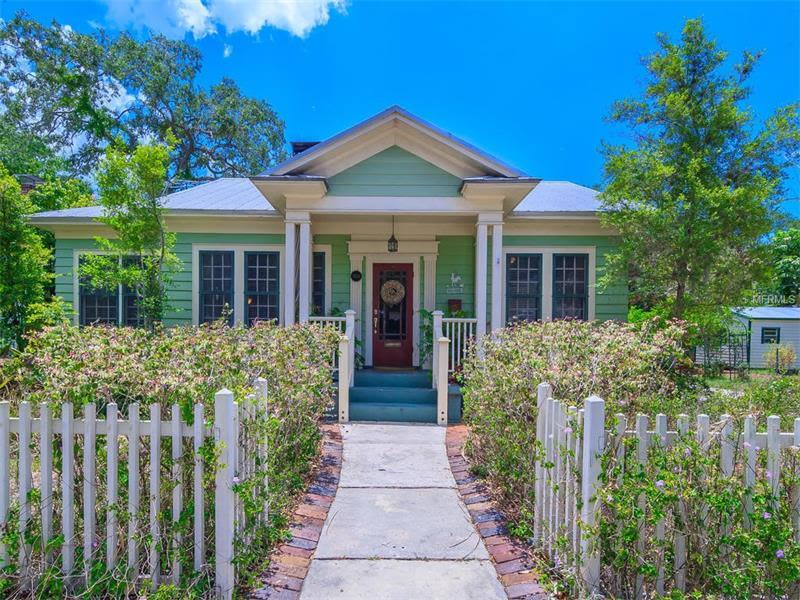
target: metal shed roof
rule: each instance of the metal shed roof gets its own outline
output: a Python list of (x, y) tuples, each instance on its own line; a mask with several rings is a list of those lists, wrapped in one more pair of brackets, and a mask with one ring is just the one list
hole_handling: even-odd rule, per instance
[(745, 317), (751, 319), (778, 320), (800, 320), (800, 307), (776, 307), (767, 306), (763, 307), (744, 307), (734, 309), (734, 313)]

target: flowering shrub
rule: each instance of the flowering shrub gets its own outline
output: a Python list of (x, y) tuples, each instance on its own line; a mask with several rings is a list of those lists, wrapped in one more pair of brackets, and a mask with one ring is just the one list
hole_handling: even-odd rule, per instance
[[(319, 421), (332, 401), (333, 385), (329, 363), (339, 335), (330, 328), (310, 327), (284, 328), (265, 323), (248, 329), (221, 325), (171, 328), (154, 332), (129, 328), (56, 326), (33, 334), (24, 352), (2, 366), (0, 395), (16, 404), (22, 398), (34, 403), (49, 403), (57, 417), (64, 402), (74, 403), (76, 416), (81, 414), (81, 406), (94, 401), (101, 419), (109, 402), (117, 402), (121, 415), (128, 415), (130, 404), (139, 403), (141, 419), (149, 418), (148, 406), (160, 402), (165, 420), (172, 404), (179, 405), (184, 422), (192, 423), (194, 403), (204, 403), (206, 419), (214, 419), (214, 393), (226, 386), (240, 400), (251, 391), (254, 378), (263, 377), (268, 381), (268, 412), (260, 409), (254, 417), (242, 422), (242, 434), (254, 445), (266, 439), (269, 449), (267, 464), (260, 464), (248, 480), (236, 482), (234, 489), (242, 499), (248, 530), (245, 538), (236, 542), (234, 562), (244, 587), (257, 575), (271, 545), (285, 535), (286, 511), (303, 485), (319, 449)], [(188, 496), (179, 522), (173, 525), (170, 510), (161, 511), (161, 544), (162, 570), (167, 570), (175, 558), (183, 565), (181, 584), (151, 591), (163, 597), (198, 597), (206, 594), (213, 579), (206, 568), (198, 572), (193, 569), (191, 544), (174, 544), (174, 536), (191, 539), (192, 504)], [(104, 548), (99, 548), (87, 582), (92, 596), (126, 597), (135, 592), (125, 575), (125, 561), (111, 574), (104, 567)], [(217, 451), (211, 438), (201, 452), (205, 466), (206, 535), (213, 541), (213, 493)], [(64, 581), (54, 566), (34, 561), (28, 574), (38, 574), (38, 590), (53, 598), (65, 595)], [(20, 582), (12, 564), (0, 579), (0, 595), (5, 597), (20, 593)], [(50, 544), (56, 549), (64, 539), (42, 540), (34, 518), (24, 540), (34, 548)], [(107, 466), (103, 441), (97, 447), (98, 498), (103, 498)], [(14, 557), (22, 542), (11, 524), (0, 534)], [(169, 439), (163, 441), (161, 473), (169, 473), (173, 467)], [(177, 466), (184, 472), (184, 481), (190, 481), (194, 461), (191, 450)], [(120, 490), (125, 490), (127, 443), (120, 447)], [(117, 509), (120, 525), (120, 556), (124, 556), (126, 511)], [(142, 545), (147, 545), (148, 508), (144, 502), (138, 520), (146, 528), (141, 531)], [(173, 485), (165, 481), (161, 488), (162, 506), (170, 506)], [(148, 439), (141, 440), (140, 463), (146, 464), (150, 457)], [(261, 514), (266, 503), (270, 506), (270, 522), (260, 526), (255, 516)], [(98, 504), (98, 531), (103, 531), (107, 507)], [(141, 470), (142, 498), (146, 497), (146, 471)], [(60, 473), (61, 464), (57, 447), (55, 470)], [(31, 499), (34, 515), (39, 501), (35, 495)], [(269, 477), (269, 489), (263, 489), (264, 474)], [(76, 462), (83, 456), (78, 447)]]
[[(604, 398), (610, 413), (662, 412), (665, 401), (680, 403), (679, 368), (684, 360), (681, 342), (683, 332), (676, 324), (660, 328), (609, 322), (556, 321), (524, 324), (504, 329), (494, 338), (486, 337), (483, 342), (483, 358), (472, 354), (465, 362), (463, 375), (464, 419), (472, 433), (468, 449), (493, 483), (511, 518), (521, 523), (529, 522), (532, 515), (536, 442), (537, 387), (540, 382), (550, 382), (557, 398), (582, 399), (594, 394)], [(649, 409), (658, 405), (658, 411)]]
[[(792, 429), (795, 416), (800, 415), (800, 376), (771, 376), (751, 380), (750, 384), (742, 391), (720, 390), (700, 395), (694, 409), (698, 413), (705, 413), (716, 419), (726, 413), (738, 418), (751, 415), (759, 418), (763, 426), (767, 415), (781, 415), (782, 427), (786, 432)], [(689, 409), (681, 411), (689, 413)]]
[[(721, 472), (719, 443), (704, 449), (689, 435), (667, 449), (657, 445), (650, 448), (647, 463), (641, 466), (636, 460), (617, 461), (614, 448), (606, 453), (602, 477), (603, 486), (598, 495), (601, 511), (595, 529), (589, 533), (590, 543), (600, 547), (603, 592), (613, 598), (634, 599), (638, 577), (647, 598), (655, 594), (658, 572), (663, 574), (665, 595), (674, 598), (685, 597), (675, 586), (678, 570), (675, 559), (676, 536), (684, 536), (686, 549), (683, 567), (687, 597), (748, 599), (794, 597), (800, 590), (800, 544), (793, 539), (792, 504), (797, 501), (795, 488), (800, 482), (800, 448), (789, 448), (784, 453), (778, 493), (773, 495), (771, 486), (772, 478), (778, 476), (765, 470), (765, 452), (759, 453), (755, 487), (749, 490), (742, 484), (741, 466), (729, 478)], [(625, 438), (625, 456), (636, 457), (636, 439)]]

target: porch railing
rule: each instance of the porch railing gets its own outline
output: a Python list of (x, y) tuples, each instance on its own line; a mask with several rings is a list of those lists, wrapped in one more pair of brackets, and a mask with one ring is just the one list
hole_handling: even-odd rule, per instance
[[(476, 336), (477, 318), (466, 318), (444, 317), (442, 311), (434, 311), (433, 318), (434, 342), (443, 336), (449, 339), (447, 369), (448, 374), (455, 372), (460, 366)], [(435, 366), (438, 351), (437, 344), (433, 345), (433, 357)]]
[(346, 315), (341, 316), (309, 316), (309, 322), (319, 324), (325, 326), (331, 326), (336, 328), (341, 333), (345, 333), (346, 327)]
[(349, 389), (354, 385), (355, 361), (355, 311), (351, 309), (346, 311), (344, 317), (313, 317), (309, 320), (326, 326), (335, 327), (341, 334), (339, 344), (334, 357), (335, 368), (338, 372), (338, 422), (349, 422)]
[(354, 385), (355, 363), (355, 311), (349, 308), (343, 316), (309, 316), (309, 322), (324, 326), (333, 327), (341, 334), (339, 344), (334, 353), (332, 364), (334, 373), (338, 374), (338, 422), (349, 422), (349, 388)]

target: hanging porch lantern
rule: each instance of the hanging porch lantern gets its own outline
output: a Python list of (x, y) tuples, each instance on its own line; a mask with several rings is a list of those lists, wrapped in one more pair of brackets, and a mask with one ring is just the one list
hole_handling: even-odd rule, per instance
[(394, 231), (394, 216), (392, 216), (392, 232), (391, 236), (388, 240), (387, 244), (388, 252), (393, 253), (398, 252), (398, 241), (395, 236)]

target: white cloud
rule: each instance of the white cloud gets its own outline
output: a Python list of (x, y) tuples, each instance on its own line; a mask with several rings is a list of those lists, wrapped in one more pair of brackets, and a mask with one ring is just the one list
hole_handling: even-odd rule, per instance
[(232, 46), (228, 44), (224, 44), (223, 51), (223, 56), (224, 58), (228, 58), (232, 55), (233, 51), (233, 47)]
[(240, 31), (256, 34), (266, 27), (281, 29), (301, 38), (306, 37), (314, 27), (328, 23), (332, 9), (343, 14), (347, 4), (346, 0), (224, 0), (163, 0), (163, 4), (156, 11), (151, 0), (103, 0), (108, 8), (107, 18), (117, 26), (144, 26), (172, 37), (181, 37), (190, 31), (196, 39), (216, 32), (219, 25), (229, 33)]

